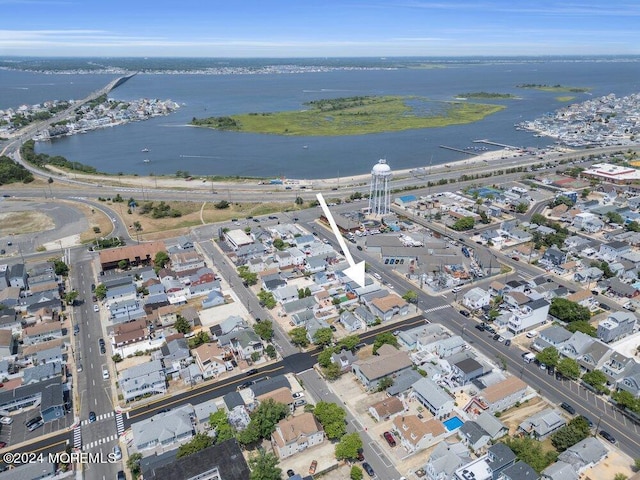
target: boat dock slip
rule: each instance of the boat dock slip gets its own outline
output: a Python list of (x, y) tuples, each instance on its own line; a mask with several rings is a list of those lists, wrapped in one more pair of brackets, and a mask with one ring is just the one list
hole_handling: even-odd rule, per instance
[(478, 140), (474, 140), (473, 143), (481, 143), (496, 146), (503, 148), (512, 149), (517, 149), (520, 147), (517, 147), (510, 145), (503, 144), (496, 142), (491, 141), (487, 139), (480, 139)]
[(475, 156), (477, 154), (476, 152), (472, 152), (457, 148), (444, 145), (439, 145), (440, 148), (446, 149), (466, 154), (471, 156)]

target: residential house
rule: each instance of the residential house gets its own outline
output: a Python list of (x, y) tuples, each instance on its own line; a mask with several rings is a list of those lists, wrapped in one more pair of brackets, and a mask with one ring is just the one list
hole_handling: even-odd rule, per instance
[(521, 333), (529, 329), (537, 326), (546, 323), (550, 305), (548, 301), (542, 298), (531, 300), (531, 301), (514, 310), (508, 322), (507, 328), (511, 332), (515, 334)]
[(607, 261), (613, 261), (618, 259), (622, 255), (631, 251), (631, 246), (627, 242), (619, 241), (612, 241), (610, 242), (601, 244), (599, 250), (601, 257)]
[(357, 357), (349, 350), (344, 349), (339, 352), (334, 352), (331, 356), (331, 362), (338, 365), (342, 373), (349, 371), (351, 371), (353, 363), (357, 361)]
[(560, 351), (565, 342), (569, 340), (573, 334), (561, 326), (554, 325), (541, 331), (532, 344), (532, 348), (537, 351), (541, 351), (545, 348), (549, 347), (553, 347)]
[(380, 401), (370, 406), (368, 410), (371, 416), (378, 422), (390, 419), (404, 411), (404, 404), (400, 399), (394, 396), (391, 396)]
[(187, 404), (170, 410), (165, 412), (156, 414), (151, 417), (132, 424), (131, 428), (133, 440), (133, 445), (138, 452), (140, 452), (157, 447), (161, 447), (166, 448), (178, 443), (182, 443), (192, 438), (196, 434), (193, 422), (195, 415), (193, 407)]
[(339, 317), (339, 321), (348, 332), (353, 332), (359, 329), (363, 328), (363, 322), (357, 317), (352, 313), (348, 311), (344, 311)]
[(445, 441), (440, 441), (433, 450), (429, 459), (423, 468), (426, 473), (427, 480), (453, 480), (455, 471), (464, 465), (468, 464), (471, 460), (467, 446), (460, 442), (453, 443), (449, 443)]
[(466, 421), (459, 429), (457, 433), (463, 443), (466, 445), (476, 454), (485, 448), (491, 439), (490, 435), (477, 423), (474, 421)]
[(376, 316), (369, 309), (362, 305), (359, 305), (353, 312), (354, 316), (358, 318), (366, 325), (374, 325), (376, 322)]
[(475, 421), (484, 431), (488, 433), (491, 440), (496, 440), (508, 434), (508, 427), (504, 424), (493, 414), (489, 411), (485, 411), (478, 416)]
[(503, 471), (516, 463), (516, 455), (503, 443), (499, 442), (490, 446), (487, 450), (486, 454), (474, 460), (472, 460), (459, 468), (454, 472), (454, 480), (497, 480)]
[(400, 372), (394, 376), (392, 385), (385, 390), (388, 396), (398, 396), (404, 399), (409, 392), (409, 391), (416, 382), (422, 378), (422, 375), (417, 370), (411, 369), (407, 369)]
[(60, 322), (51, 322), (49, 323), (40, 323), (33, 326), (24, 328), (22, 332), (22, 339), (25, 345), (31, 345), (57, 338), (62, 338), (63, 334), (61, 324)]
[(255, 399), (258, 404), (265, 402), (268, 400), (272, 400), (276, 403), (279, 403), (288, 406), (292, 414), (295, 409), (294, 400), (290, 387), (283, 386), (274, 390), (255, 396)]
[(582, 306), (587, 308), (591, 308), (594, 304), (595, 299), (591, 291), (587, 290), (579, 290), (574, 293), (567, 296), (567, 300), (578, 304)]
[(575, 471), (571, 465), (561, 461), (557, 461), (550, 465), (541, 472), (541, 480), (579, 480), (579, 474)]
[(191, 357), (189, 348), (185, 338), (178, 338), (168, 342), (161, 347), (161, 354), (165, 367), (165, 373), (168, 374), (178, 372), (189, 363), (191, 363)]
[(607, 378), (607, 383), (614, 385), (621, 379), (627, 366), (633, 362), (634, 360), (616, 351), (614, 351), (609, 357), (607, 361), (602, 365), (601, 370)]
[(491, 297), (488, 291), (478, 287), (474, 287), (464, 294), (462, 304), (470, 310), (478, 310), (485, 306), (490, 305)]
[(640, 292), (636, 286), (627, 284), (622, 281), (616, 277), (612, 277), (606, 281), (606, 288), (610, 294), (623, 298), (632, 298), (638, 295)]
[(381, 379), (392, 376), (404, 370), (412, 368), (413, 364), (409, 356), (406, 352), (398, 350), (394, 347), (385, 343), (377, 351), (378, 355), (356, 361), (352, 365), (352, 370), (354, 374), (367, 390), (376, 390)]
[(22, 385), (27, 385), (44, 381), (61, 375), (62, 370), (62, 366), (60, 362), (49, 362), (51, 363), (39, 364), (32, 367), (26, 368), (23, 371)]
[(202, 301), (202, 308), (205, 309), (214, 307), (225, 303), (224, 295), (220, 291), (216, 290), (211, 290), (207, 295)]
[(539, 480), (540, 476), (530, 465), (523, 461), (519, 460), (514, 465), (510, 466), (503, 470), (497, 480)]
[(618, 311), (610, 313), (606, 319), (599, 322), (597, 329), (597, 337), (604, 342), (607, 343), (613, 342), (633, 332), (635, 328), (637, 319), (634, 313)]
[(214, 480), (220, 479), (229, 480), (247, 480), (250, 476), (250, 472), (239, 445), (234, 438), (214, 445), (176, 460), (175, 454), (165, 462), (156, 462), (159, 464), (144, 468), (144, 461), (151, 457), (146, 457), (141, 461), (142, 473), (142, 478), (149, 480), (183, 479), (194, 480), (199, 479), (203, 480), (207, 479)]
[(527, 391), (528, 385), (520, 379), (514, 376), (510, 376), (504, 380), (491, 385), (482, 390), (476, 397), (469, 402), (465, 409), (470, 415), (475, 416), (485, 411), (493, 413), (504, 411), (523, 399)]
[(550, 267), (557, 267), (567, 262), (567, 254), (555, 246), (550, 246), (544, 253), (540, 261), (541, 264), (546, 265)]
[(204, 257), (194, 250), (186, 251), (176, 252), (169, 255), (171, 263), (171, 269), (178, 274), (183, 272), (194, 271), (205, 267), (206, 265)]
[(287, 285), (276, 289), (272, 292), (275, 300), (282, 304), (288, 303), (299, 299), (299, 295), (298, 290), (295, 286), (291, 285)]
[(626, 391), (638, 398), (640, 397), (640, 363), (634, 360), (628, 364), (625, 370), (621, 379), (617, 384), (617, 389)]
[(583, 372), (587, 372), (595, 370), (600, 370), (601, 368), (613, 352), (613, 350), (603, 343), (598, 341), (594, 341), (589, 345), (581, 356), (577, 358), (577, 360)]
[(400, 297), (394, 294), (390, 294), (385, 297), (373, 299), (370, 303), (370, 308), (373, 314), (378, 317), (383, 321), (389, 321), (395, 314), (406, 315), (409, 311), (409, 304)]
[(233, 338), (231, 338), (231, 347), (236, 351), (239, 358), (244, 359), (249, 359), (252, 355), (255, 352), (262, 356), (264, 347), (260, 337), (251, 329), (246, 329), (233, 334)]
[(217, 378), (218, 376), (226, 371), (225, 360), (225, 351), (215, 343), (206, 343), (197, 347), (192, 351), (196, 364), (202, 373), (203, 378)]
[(278, 274), (269, 274), (262, 277), (262, 288), (268, 292), (272, 292), (279, 288), (286, 286), (287, 282)]
[(278, 457), (282, 460), (314, 446), (321, 444), (324, 440), (324, 432), (321, 426), (310, 411), (297, 416), (283, 419), (276, 425), (275, 430), (271, 436), (271, 443)]
[(566, 463), (572, 466), (575, 471), (579, 474), (592, 467), (608, 456), (608, 449), (595, 437), (589, 436), (566, 450), (559, 455), (558, 460)]
[(137, 291), (135, 285), (132, 283), (124, 285), (119, 285), (108, 289), (104, 301), (107, 306), (112, 305), (110, 304), (134, 300), (137, 298)]
[(133, 400), (147, 394), (165, 394), (167, 389), (165, 374), (160, 360), (152, 360), (151, 362), (145, 363), (123, 370), (120, 375), (119, 381), (119, 385), (122, 391), (123, 397), (126, 402)]
[(447, 431), (442, 422), (434, 418), (423, 422), (417, 415), (397, 415), (392, 422), (394, 431), (397, 433), (401, 444), (407, 452), (412, 453), (426, 448), (432, 445), (438, 441), (445, 435)]
[(417, 382), (412, 386), (413, 390), (412, 395), (436, 417), (440, 419), (446, 417), (452, 412), (455, 405), (455, 400), (437, 384), (428, 378), (424, 377)]
[(15, 353), (17, 346), (17, 341), (13, 335), (11, 330), (2, 329), (0, 332), (0, 360), (8, 357), (12, 357)]
[(587, 351), (589, 346), (596, 341), (592, 337), (577, 330), (562, 346), (560, 350), (561, 355), (577, 360), (579, 358)]
[(543, 440), (561, 428), (566, 425), (566, 421), (562, 415), (556, 410), (551, 408), (547, 408), (533, 415), (532, 415), (519, 425), (518, 431), (537, 440)]
[(454, 336), (440, 340), (432, 344), (433, 352), (441, 358), (447, 358), (466, 349), (467, 345), (466, 341), (459, 335), (454, 335)]
[(471, 382), (485, 373), (483, 365), (473, 358), (465, 358), (452, 364), (452, 372), (455, 377), (456, 382), (462, 385), (465, 385)]

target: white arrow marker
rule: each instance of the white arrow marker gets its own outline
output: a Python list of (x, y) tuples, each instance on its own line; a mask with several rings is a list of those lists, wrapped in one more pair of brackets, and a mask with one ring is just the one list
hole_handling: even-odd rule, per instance
[(349, 251), (345, 241), (341, 234), (337, 225), (321, 193), (318, 193), (316, 196), (336, 238), (350, 267), (343, 271), (344, 273), (361, 287), (365, 287), (365, 261), (356, 264), (350, 252)]

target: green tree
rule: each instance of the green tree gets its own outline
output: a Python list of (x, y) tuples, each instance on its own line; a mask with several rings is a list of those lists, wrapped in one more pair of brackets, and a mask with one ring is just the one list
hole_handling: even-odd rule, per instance
[(309, 341), (307, 337), (307, 331), (305, 327), (294, 327), (289, 333), (290, 337), (293, 344), (298, 346), (305, 347), (309, 345)]
[(592, 337), (597, 337), (597, 329), (593, 326), (587, 321), (575, 321), (570, 323), (565, 327), (569, 332), (574, 333), (577, 331), (584, 333)]
[(175, 323), (174, 322), (174, 327), (177, 332), (184, 334), (186, 334), (191, 331), (191, 326), (187, 319), (181, 316), (182, 315), (177, 315), (177, 319)]
[(640, 471), (640, 458), (636, 458), (634, 461), (634, 470), (637, 471), (635, 472)]
[(288, 245), (280, 238), (275, 238), (277, 239), (273, 240), (273, 246), (278, 250), (283, 250)]
[(54, 273), (59, 276), (67, 276), (69, 272), (69, 267), (66, 263), (61, 260), (57, 259), (59, 260), (54, 260)]
[(204, 433), (197, 433), (190, 441), (179, 446), (176, 458), (181, 458), (195, 453), (207, 448), (213, 444), (213, 438)]
[(538, 213), (534, 213), (531, 217), (531, 223), (532, 223), (543, 226), (547, 224), (547, 218), (543, 215)]
[(554, 368), (558, 365), (559, 359), (559, 354), (556, 348), (552, 346), (545, 348), (540, 352), (536, 355), (536, 359), (541, 363), (543, 363), (549, 366), (553, 366)]
[(340, 377), (342, 373), (341, 369), (339, 365), (335, 363), (330, 363), (328, 366), (323, 368), (323, 373), (328, 380), (334, 380)]
[(140, 463), (141, 458), (142, 460), (142, 454), (138, 452), (130, 454), (127, 460), (127, 467), (130, 471), (134, 479), (138, 478), (141, 472)]
[(129, 266), (129, 262), (127, 259), (123, 259), (118, 262), (118, 268), (121, 270), (126, 270)]
[(270, 309), (274, 308), (277, 304), (277, 303), (272, 293), (266, 290), (262, 289), (257, 294), (258, 298), (261, 303), (265, 308)]
[(209, 334), (205, 331), (200, 331), (194, 336), (188, 340), (188, 345), (190, 349), (196, 348), (199, 346), (210, 342), (210, 338)]
[(551, 436), (551, 441), (554, 447), (560, 452), (562, 452), (586, 438), (590, 435), (590, 429), (587, 421), (582, 415), (574, 418), (566, 425), (560, 429)]
[(304, 201), (303, 197), (297, 196), (295, 200), (295, 204), (301, 206), (299, 205), (303, 205)]
[(338, 347), (342, 349), (353, 351), (355, 348), (361, 341), (360, 337), (357, 335), (349, 335), (342, 338), (338, 341)]
[(529, 437), (523, 437), (521, 438), (507, 438), (504, 442), (516, 455), (517, 458), (527, 463), (539, 473), (556, 460), (558, 455), (557, 451), (543, 451), (541, 442)]
[(272, 399), (268, 399), (261, 403), (251, 414), (251, 423), (254, 423), (257, 427), (260, 438), (267, 439), (269, 438), (275, 429), (275, 425), (287, 415), (290, 411), (288, 406), (278, 402), (276, 402)]
[(335, 349), (331, 348), (325, 348), (318, 356), (318, 362), (320, 366), (325, 368), (332, 364), (331, 359), (332, 356), (335, 351)]
[(362, 440), (358, 433), (351, 433), (343, 436), (335, 447), (335, 457), (339, 460), (353, 460), (357, 459), (359, 449), (361, 449), (363, 445)]
[(104, 284), (100, 283), (102, 284), (97, 285), (94, 293), (97, 299), (102, 300), (106, 297), (107, 292), (107, 288)]
[(235, 437), (235, 430), (229, 423), (227, 413), (222, 409), (210, 414), (209, 422), (214, 432), (214, 443), (218, 444)]
[(415, 291), (411, 290), (408, 290), (402, 297), (403, 299), (409, 303), (417, 303), (418, 299), (418, 295)]
[(346, 432), (345, 420), (346, 416), (346, 412), (339, 406), (333, 403), (321, 401), (317, 403), (314, 410), (314, 414), (323, 427), (325, 433), (330, 440), (340, 439)]
[(270, 344), (265, 348), (265, 352), (269, 357), (270, 359), (274, 359), (277, 357), (277, 353), (275, 347), (271, 344)]
[(329, 345), (333, 339), (333, 333), (330, 328), (326, 327), (327, 328), (321, 328), (316, 331), (313, 336), (313, 340), (316, 345), (323, 346)]
[(158, 251), (160, 252), (157, 252), (154, 258), (154, 266), (159, 269), (164, 268), (170, 260), (168, 255), (167, 252), (163, 251)]
[(571, 358), (566, 357), (560, 360), (557, 365), (556, 370), (562, 375), (567, 378), (574, 380), (578, 378), (580, 374), (580, 367), (577, 361)]
[(363, 471), (359, 466), (355, 465), (354, 464), (351, 468), (350, 473), (350, 480), (362, 480), (364, 476)]
[(467, 216), (457, 220), (451, 227), (454, 230), (458, 231), (462, 231), (469, 230), (473, 228), (475, 224), (474, 218), (469, 216)]
[(65, 303), (68, 305), (74, 305), (74, 304), (77, 299), (79, 295), (79, 292), (75, 290), (71, 290), (71, 291), (65, 293)]
[(386, 332), (376, 335), (373, 345), (373, 354), (376, 354), (380, 347), (384, 344), (388, 344), (398, 348), (398, 341), (396, 337), (390, 332)]
[(522, 214), (526, 213), (529, 207), (527, 203), (523, 202), (519, 203), (518, 203), (515, 208), (516, 213), (518, 213)]
[(621, 473), (616, 473), (614, 476), (613, 480), (627, 480), (628, 478), (625, 474)]
[(578, 304), (578, 303), (562, 298), (557, 297), (553, 299), (548, 313), (562, 321), (569, 323), (577, 321), (589, 321), (591, 317), (589, 309)]
[(229, 202), (225, 200), (222, 200), (214, 204), (214, 207), (217, 209), (226, 209), (230, 207), (230, 203)]
[(605, 214), (605, 217), (607, 217), (610, 223), (621, 225), (624, 223), (624, 220), (620, 213), (614, 211), (610, 211)]
[(620, 390), (611, 394), (612, 399), (620, 406), (623, 408), (626, 408), (640, 415), (640, 399), (637, 399), (634, 395), (629, 392), (625, 390)]
[(272, 453), (260, 449), (256, 455), (249, 457), (248, 463), (251, 470), (249, 480), (280, 480), (282, 476), (282, 471), (278, 466), (278, 458)]
[(240, 277), (247, 285), (251, 286), (256, 284), (258, 277), (256, 273), (250, 272), (248, 266), (240, 266), (237, 270)]
[(393, 385), (393, 379), (389, 377), (384, 377), (379, 381), (377, 390), (380, 392), (384, 391)]
[(586, 373), (582, 377), (582, 381), (591, 386), (599, 393), (609, 393), (609, 390), (606, 386), (607, 378), (603, 372), (599, 370), (593, 370)]
[(269, 320), (264, 320), (257, 323), (253, 327), (256, 334), (262, 339), (266, 341), (270, 341), (274, 335), (273, 323)]
[(627, 224), (626, 225), (626, 229), (629, 231), (636, 232), (640, 232), (640, 223), (636, 221), (632, 221)]

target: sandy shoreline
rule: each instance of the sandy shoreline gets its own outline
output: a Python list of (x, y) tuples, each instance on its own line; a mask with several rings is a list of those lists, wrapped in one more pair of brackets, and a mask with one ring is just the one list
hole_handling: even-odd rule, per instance
[[(202, 179), (206, 177), (195, 176), (189, 181), (173, 177), (157, 176), (144, 176), (124, 175), (120, 176), (106, 175), (92, 175), (75, 172), (68, 172), (52, 166), (47, 166), (51, 171), (58, 173), (57, 177), (62, 177), (83, 182), (120, 187), (131, 187), (155, 189), (163, 188), (172, 189), (207, 190), (222, 188), (249, 186), (258, 186), (260, 180), (256, 179), (235, 180), (212, 182)], [(391, 165), (394, 178), (410, 177), (414, 171), (422, 169), (426, 174), (457, 171), (464, 170), (471, 166), (477, 166), (484, 163), (490, 163), (505, 158), (511, 158), (521, 155), (517, 151), (502, 149), (493, 151), (487, 151), (475, 156), (447, 163), (400, 170), (393, 170), (393, 165)], [(350, 176), (318, 179), (285, 179), (285, 183), (307, 185), (313, 185), (319, 189), (362, 185), (368, 183), (371, 177), (369, 172), (363, 174)], [(275, 185), (264, 184), (263, 187), (274, 187)]]

